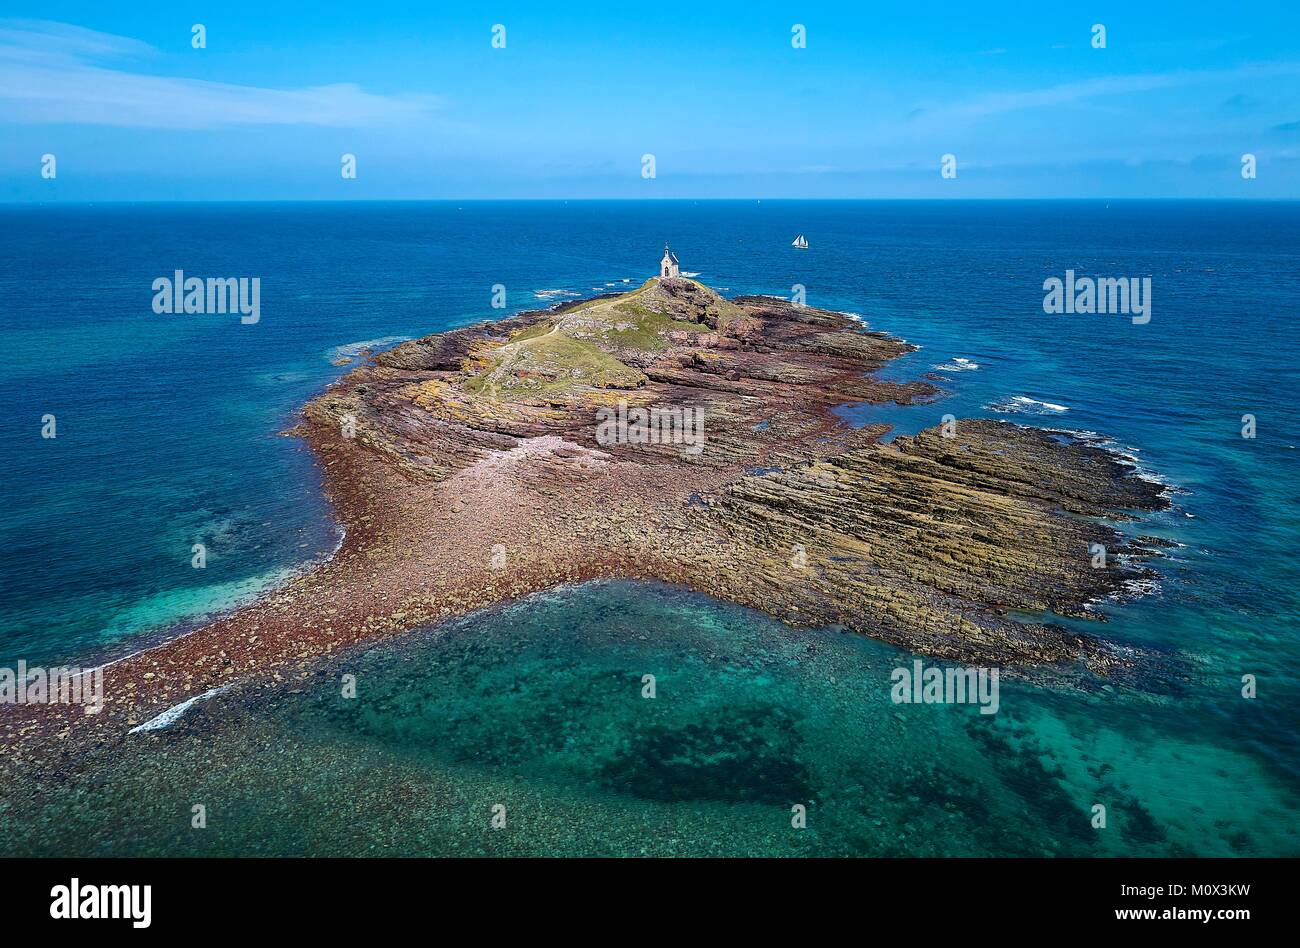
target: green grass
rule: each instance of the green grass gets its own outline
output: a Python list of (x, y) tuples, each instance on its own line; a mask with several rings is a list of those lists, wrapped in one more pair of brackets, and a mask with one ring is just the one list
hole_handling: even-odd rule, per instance
[(679, 330), (694, 333), (708, 331), (708, 327), (697, 323), (676, 320), (631, 301), (623, 301), (611, 305), (607, 313), (601, 313), (602, 321), (594, 324), (569, 325), (564, 330), (613, 349), (634, 349), (648, 351), (658, 351), (670, 346), (669, 333)]
[(515, 343), (539, 337), (551, 332), (554, 327), (552, 323), (548, 321), (542, 321), (517, 331), (509, 339), (510, 343)]
[(645, 375), (624, 364), (592, 343), (570, 337), (552, 328), (544, 334), (515, 339), (498, 351), (496, 365), (466, 382), (465, 389), (472, 393), (498, 397), (556, 396), (580, 386), (632, 389), (644, 383)]
[(465, 383), (466, 392), (501, 398), (553, 397), (581, 387), (631, 389), (645, 383), (645, 375), (616, 358), (611, 352), (627, 355), (628, 351), (659, 352), (671, 346), (671, 332), (682, 331), (693, 334), (710, 331), (706, 324), (679, 320), (653, 308), (655, 297), (648, 295), (659, 282), (653, 277), (639, 287), (616, 298), (590, 301), (515, 332), (506, 345), (490, 355), (491, 365)]

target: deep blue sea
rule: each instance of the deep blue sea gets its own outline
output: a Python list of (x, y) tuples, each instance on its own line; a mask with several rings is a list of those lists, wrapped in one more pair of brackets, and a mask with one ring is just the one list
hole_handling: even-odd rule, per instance
[[(853, 423), (887, 421), (903, 434), (934, 425), (947, 413), (1089, 432), (1175, 488), (1174, 508), (1124, 529), (1176, 541), (1149, 596), (1102, 607), (1105, 637), (1167, 653), (1180, 670), (1176, 689), (1106, 688), (1088, 692), (1013, 683), (992, 722), (969, 707), (929, 707), (909, 718), (880, 698), (891, 667), (910, 658), (884, 646), (816, 630), (793, 632), (752, 613), (669, 589), (621, 584), (587, 586), (484, 615), (366, 658), (393, 692), (359, 725), (304, 697), (248, 718), (231, 697), (240, 742), (296, 741), (304, 750), (284, 786), (326, 772), (342, 740), (369, 760), (365, 787), (343, 783), (321, 796), (375, 801), (361, 816), (371, 851), (1220, 854), (1300, 853), (1300, 207), (1297, 203), (677, 201), (0, 206), (0, 444), (0, 664), (70, 661), (130, 650), (247, 599), (333, 549), (338, 540), (308, 452), (283, 432), (302, 403), (348, 369), (331, 364), (349, 351), (637, 284), (654, 273), (666, 239), (690, 274), (725, 294), (806, 292), (809, 305), (851, 312), (921, 347), (885, 370), (891, 378), (936, 374), (945, 397), (921, 407), (845, 406)], [(390, 847), (387, 773), (394, 782), (433, 779), (462, 817), (513, 791), (531, 817), (510, 837), (436, 827)], [(261, 278), (261, 321), (249, 326), (230, 315), (155, 315), (152, 282), (179, 269), (193, 276)], [(1151, 319), (1043, 313), (1043, 280), (1082, 275), (1152, 279)], [(267, 837), (277, 824), (274, 769), (251, 771), (245, 757), (206, 779), (260, 791), (263, 808), (207, 839), (210, 852), (347, 850)], [(647, 723), (590, 682), (654, 665), (691, 683), (691, 698)], [(402, 701), (412, 660), (438, 668), (437, 701)], [(134, 813), (136, 851), (194, 851)], [(646, 768), (626, 747), (684, 749), (673, 768)], [(789, 837), (789, 800), (809, 799), (813, 836)], [(823, 642), (819, 661), (795, 661), (780, 637)], [(221, 701), (211, 701), (207, 749), (221, 746)], [(691, 743), (748, 748), (721, 765)], [(589, 813), (580, 833), (540, 814)], [(1110, 829), (1091, 829), (1089, 807), (1110, 803)], [(449, 717), (484, 732), (475, 743), (444, 724)], [(491, 309), (494, 284), (507, 287), (507, 310)], [(191, 567), (193, 544), (207, 547), (206, 569)], [(1257, 697), (1242, 697), (1242, 675), (1256, 675)], [(106, 823), (102, 851), (124, 846)], [(55, 416), (56, 438), (41, 437), (45, 415)], [(1245, 414), (1255, 416), (1256, 437), (1241, 436)]]

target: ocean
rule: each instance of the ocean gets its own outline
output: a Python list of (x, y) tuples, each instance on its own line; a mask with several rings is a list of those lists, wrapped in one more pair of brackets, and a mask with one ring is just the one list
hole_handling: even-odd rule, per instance
[[(614, 582), (561, 590), (345, 657), (335, 671), (361, 663), (374, 685), (343, 711), (330, 674), (299, 695), (217, 695), (141, 742), (139, 756), (99, 786), (100, 805), (30, 828), (33, 853), (482, 853), (992, 855), (1300, 855), (1300, 570), (1294, 558), (1300, 536), (1300, 206), (1294, 203), (1089, 201), (999, 202), (531, 202), (0, 206), (1, 427), (0, 665), (78, 663), (130, 652), (247, 600), (332, 551), (338, 541), (310, 454), (285, 432), (302, 403), (338, 377), (359, 350), (570, 299), (634, 287), (654, 272), (667, 240), (688, 272), (724, 294), (805, 292), (809, 305), (845, 311), (921, 347), (885, 369), (887, 378), (932, 377), (944, 396), (921, 406), (844, 406), (851, 423), (889, 422), (902, 435), (939, 424), (946, 413), (1082, 432), (1170, 487), (1173, 508), (1122, 528), (1172, 541), (1143, 597), (1095, 607), (1107, 623), (1065, 622), (1168, 658), (1160, 682), (1090, 687), (1006, 679), (997, 715), (969, 706), (895, 706), (887, 700), (890, 669), (911, 664), (906, 652), (827, 630), (792, 630), (757, 614), (668, 587)], [(153, 281), (180, 269), (190, 276), (260, 278), (261, 318), (153, 313)], [(1043, 312), (1044, 279), (1077, 276), (1151, 278), (1151, 318)], [(173, 815), (200, 798), (226, 802), (208, 833), (194, 834)], [(659, 697), (640, 697), (642, 675), (658, 675)], [(495, 804), (510, 814), (504, 832), (488, 825)], [(807, 827), (791, 828), (792, 805), (806, 806)], [(506, 287), (506, 309), (492, 309), (494, 286)], [(1107, 806), (1107, 827), (1093, 828), (1096, 804)]]

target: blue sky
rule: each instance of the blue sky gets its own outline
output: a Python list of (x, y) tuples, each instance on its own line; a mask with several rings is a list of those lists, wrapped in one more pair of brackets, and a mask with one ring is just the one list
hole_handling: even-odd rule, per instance
[[(63, 3), (6, 4), (0, 30), (0, 197), (3, 201), (498, 198), (915, 197), (927, 198), (1138, 197), (1300, 198), (1300, 3), (799, 3), (371, 3)], [(957, 178), (942, 179), (938, 166), (946, 152), (957, 158)], [(356, 180), (339, 175), (343, 153), (357, 155)], [(1257, 155), (1258, 177), (1241, 178), (1242, 154)], [(41, 178), (41, 155), (56, 155), (57, 178)], [(207, 49), (190, 47), (194, 23), (206, 26)], [(1094, 23), (1106, 25), (1106, 49), (1091, 47)], [(807, 48), (791, 47), (793, 24), (806, 26)], [(642, 178), (642, 154), (656, 156), (656, 178)], [(492, 48), (492, 27), (505, 25), (506, 48)]]

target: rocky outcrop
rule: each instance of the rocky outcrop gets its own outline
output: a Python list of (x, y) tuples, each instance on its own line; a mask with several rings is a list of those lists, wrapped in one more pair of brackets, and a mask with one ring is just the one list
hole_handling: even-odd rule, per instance
[[(1084, 661), (1103, 672), (1119, 659), (1097, 641), (1023, 615), (1095, 616), (1084, 607), (1144, 574), (1133, 560), (1147, 551), (1131, 547), (1104, 521), (1164, 505), (1157, 486), (1137, 478), (1104, 452), (1047, 433), (990, 421), (960, 422), (948, 438), (936, 429), (886, 445), (876, 443), (882, 428), (852, 429), (829, 410), (846, 402), (923, 402), (937, 392), (926, 383), (888, 384), (870, 372), (909, 349), (905, 342), (864, 329), (844, 316), (762, 296), (728, 301), (692, 280), (652, 280), (633, 294), (400, 345), (308, 408), (318, 425), (336, 425), (343, 409), (367, 419), (357, 446), (378, 452), (405, 471), (444, 479), (547, 438), (569, 447), (568, 453), (537, 452), (509, 489), (518, 496), (540, 498), (514, 540), (527, 560), (539, 532), (564, 537), (565, 553), (580, 575), (627, 574), (670, 580), (758, 608), (792, 622), (835, 624), (929, 654), (997, 664)], [(706, 443), (695, 455), (676, 445), (600, 445), (596, 436), (596, 412), (611, 404), (610, 393), (579, 378), (545, 396), (474, 397), (475, 379), (520, 337), (570, 333), (626, 359), (622, 333), (632, 310), (645, 312), (637, 361), (649, 382), (640, 391), (617, 394), (632, 405), (695, 407), (704, 410)], [(1106, 567), (1095, 568), (1091, 544), (1103, 544), (1109, 553)], [(461, 352), (460, 362), (421, 353)], [(683, 324), (708, 326), (708, 333), (680, 329)], [(482, 549), (495, 538), (478, 536)]]
[[(88, 741), (110, 746), (132, 727), (179, 701), (234, 680), (269, 686), (310, 673), (314, 659), (325, 653), (564, 583), (611, 577), (662, 579), (748, 605), (794, 623), (837, 625), (928, 654), (975, 663), (1020, 666), (1081, 663), (1104, 675), (1133, 660), (1094, 637), (1068, 632), (1051, 615), (1087, 616), (1090, 600), (1121, 593), (1143, 570), (1109, 521), (1165, 505), (1160, 493), (1096, 448), (1038, 431), (978, 420), (880, 444), (886, 425), (851, 428), (831, 409), (848, 402), (923, 403), (939, 393), (930, 383), (882, 381), (871, 374), (910, 346), (841, 315), (762, 296), (726, 300), (692, 280), (649, 281), (631, 294), (602, 297), (405, 342), (358, 368), (308, 405), (298, 429), (313, 449), (346, 539), (336, 556), (257, 603), (179, 639), (112, 665), (105, 674), (105, 712), (89, 717), (61, 707), (26, 707), (0, 716), (0, 733), (15, 767), (53, 737), (77, 736), (61, 745), (71, 756)], [(703, 412), (703, 444), (600, 439), (597, 425), (615, 408)], [(1093, 568), (1093, 543), (1108, 549), (1106, 566)]]

